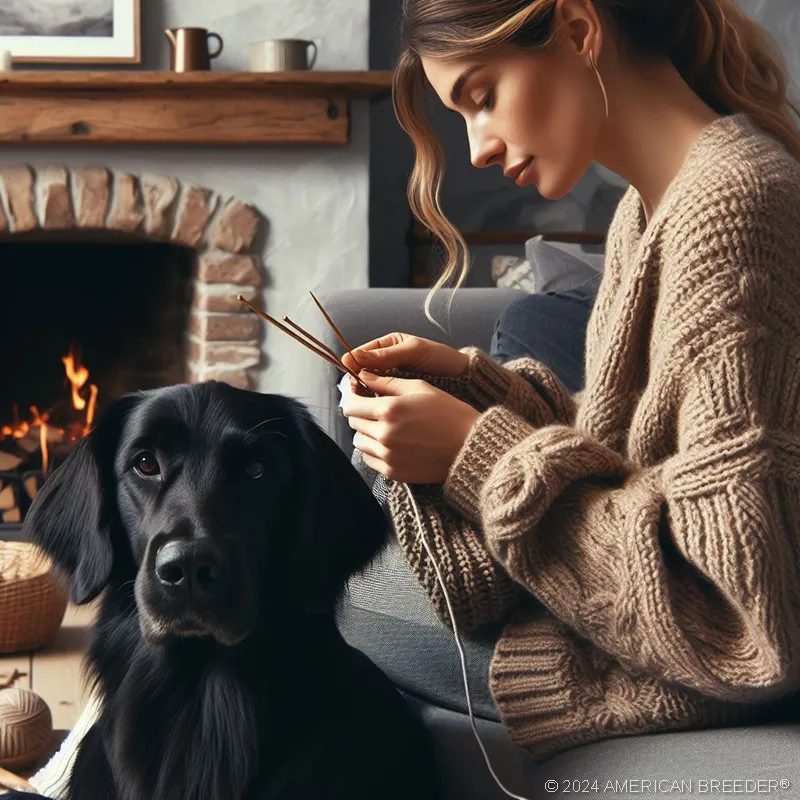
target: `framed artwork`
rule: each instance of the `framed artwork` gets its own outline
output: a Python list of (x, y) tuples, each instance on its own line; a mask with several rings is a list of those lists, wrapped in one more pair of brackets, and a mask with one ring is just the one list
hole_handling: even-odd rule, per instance
[(141, 60), (140, 0), (0, 0), (0, 52), (9, 51), (14, 64), (46, 63), (59, 64), (138, 64)]

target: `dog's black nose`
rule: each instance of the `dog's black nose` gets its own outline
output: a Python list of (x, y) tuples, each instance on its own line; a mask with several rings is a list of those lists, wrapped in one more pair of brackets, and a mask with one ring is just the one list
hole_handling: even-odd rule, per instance
[(156, 552), (155, 565), (156, 575), (161, 583), (170, 589), (178, 590), (195, 599), (202, 600), (211, 600), (218, 596), (225, 587), (227, 579), (227, 569), (222, 557), (210, 542), (192, 540), (188, 541), (169, 541)]

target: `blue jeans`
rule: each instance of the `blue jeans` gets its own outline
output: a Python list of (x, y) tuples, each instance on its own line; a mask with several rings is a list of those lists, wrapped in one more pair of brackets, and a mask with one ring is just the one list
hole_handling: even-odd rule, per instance
[(501, 364), (525, 356), (531, 357), (543, 363), (557, 375), (571, 394), (583, 389), (585, 373), (585, 341), (588, 322), (596, 298), (594, 293), (581, 290), (526, 295), (513, 302), (496, 321), (489, 354), (496, 361)]

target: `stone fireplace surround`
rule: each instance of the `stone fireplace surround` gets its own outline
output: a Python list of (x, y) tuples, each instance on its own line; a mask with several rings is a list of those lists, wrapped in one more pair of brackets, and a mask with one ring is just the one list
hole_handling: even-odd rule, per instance
[(253, 301), (264, 281), (264, 269), (255, 248), (265, 221), (254, 208), (234, 198), (224, 198), (212, 190), (156, 174), (136, 175), (103, 167), (70, 168), (58, 165), (35, 169), (23, 164), (0, 168), (0, 236), (41, 231), (108, 231), (186, 246), (196, 251), (192, 307), (189, 315), (187, 380), (195, 383), (215, 378), (241, 388), (255, 388), (257, 371), (262, 360), (261, 344), (262, 322), (235, 299), (238, 292)]

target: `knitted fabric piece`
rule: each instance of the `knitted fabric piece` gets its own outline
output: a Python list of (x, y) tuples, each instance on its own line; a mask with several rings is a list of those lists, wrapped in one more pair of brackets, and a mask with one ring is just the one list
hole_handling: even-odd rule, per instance
[[(541, 759), (577, 744), (611, 737), (764, 720), (800, 687), (800, 401), (800, 166), (778, 142), (757, 129), (744, 114), (719, 118), (701, 132), (651, 220), (647, 221), (639, 195), (632, 186), (620, 203), (609, 231), (606, 268), (586, 338), (586, 385), (578, 400), (567, 396), (554, 374), (529, 358), (501, 367), (474, 349), (463, 397), (482, 411), (442, 487), (413, 487), (427, 533), (443, 565), (460, 626), (468, 627), (512, 611), (496, 649), (491, 672), (492, 693), (513, 740)], [(420, 547), (414, 514), (403, 487), (389, 482), (389, 508), (403, 552), (440, 616), (446, 616), (433, 571)]]

